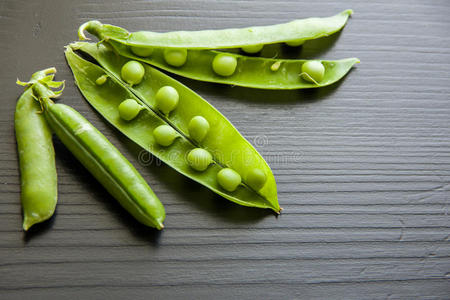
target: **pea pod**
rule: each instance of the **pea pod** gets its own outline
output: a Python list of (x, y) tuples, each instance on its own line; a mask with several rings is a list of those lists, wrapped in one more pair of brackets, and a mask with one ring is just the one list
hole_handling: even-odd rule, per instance
[(340, 80), (347, 74), (354, 64), (359, 63), (358, 58), (350, 58), (339, 60), (316, 60), (324, 66), (325, 70), (323, 79), (318, 82), (313, 82), (306, 80), (301, 76), (302, 72), (302, 66), (309, 60), (289, 59), (275, 59), (256, 57), (252, 57), (230, 53), (225, 56), (234, 58), (237, 62), (236, 70), (230, 75), (224, 76), (219, 75), (213, 68), (213, 62), (216, 57), (223, 54), (223, 52), (208, 50), (188, 50), (186, 62), (178, 68), (167, 63), (164, 56), (164, 49), (159, 48), (155, 48), (151, 56), (147, 57), (141, 57), (134, 54), (128, 46), (111, 40), (109, 43), (119, 55), (150, 64), (159, 68), (184, 77), (202, 81), (234, 85), (252, 88), (265, 89), (295, 89), (316, 88), (330, 85)]
[(33, 86), (33, 91), (43, 106), (45, 118), (52, 129), (64, 144), (74, 155), (105, 188), (111, 195), (115, 197), (124, 208), (139, 221), (145, 225), (162, 229), (165, 216), (164, 208), (159, 200), (138, 172), (131, 164), (97, 129), (75, 110), (65, 104), (56, 104), (49, 99), (53, 96), (46, 93), (47, 89), (44, 84), (38, 83)]
[(98, 21), (90, 21), (81, 25), (78, 31), (78, 35), (81, 40), (86, 40), (84, 30), (95, 35), (101, 40), (113, 40), (129, 46), (144, 47), (180, 48), (199, 49), (214, 49), (237, 48), (265, 44), (271, 44), (285, 42), (290, 42), (299, 44), (303, 41), (315, 39), (333, 34), (343, 28), (353, 11), (349, 9), (336, 15), (325, 18), (315, 18), (301, 19), (282, 24), (234, 29), (191, 31), (180, 31), (161, 33), (145, 31), (130, 33), (124, 29), (113, 25), (103, 24)]
[(33, 97), (31, 86), (41, 80), (48, 80), (52, 78), (50, 74), (55, 72), (55, 68), (50, 68), (34, 73), (29, 82), (17, 82), (18, 84), (27, 86), (25, 91), (18, 100), (15, 112), (15, 129), (19, 158), (21, 178), (21, 198), (23, 214), (23, 228), (26, 232), (32, 225), (49, 219), (54, 213), (57, 201), (57, 176), (55, 162), (55, 157), (52, 139), (52, 133), (50, 128), (46, 122), (43, 114), (41, 114), (41, 108), (39, 104)]
[[(78, 87), (88, 102), (108, 121), (128, 137), (139, 145), (182, 174), (200, 183), (225, 198), (241, 205), (273, 209), (276, 213), (280, 211), (277, 196), (275, 179), (268, 165), (255, 149), (242, 136), (224, 116), (197, 94), (177, 81), (148, 65), (144, 65), (145, 73), (141, 83), (131, 87), (121, 80), (120, 70), (128, 60), (116, 55), (112, 50), (101, 44), (78, 43), (66, 48), (66, 58), (72, 70)], [(217, 174), (225, 167), (231, 168), (245, 179), (249, 170), (257, 168), (266, 175), (265, 183), (260, 189), (256, 190), (247, 185), (245, 181), (233, 191), (227, 191), (218, 183)], [(158, 110), (155, 94), (164, 86), (171, 86), (179, 93), (179, 100), (176, 107), (167, 115)], [(117, 107), (126, 99), (133, 99), (140, 103), (144, 108), (135, 119), (128, 121), (121, 120)], [(198, 142), (189, 137), (189, 123), (195, 116), (201, 116), (209, 122), (209, 130), (207, 135)], [(162, 125), (172, 126), (180, 136), (168, 146), (163, 146), (157, 143), (154, 133)], [(193, 153), (202, 153), (193, 149), (203, 148), (212, 154), (213, 164), (192, 167), (190, 159)], [(100, 66), (87, 61), (74, 53), (72, 47), (94, 58)], [(111, 78), (106, 83), (98, 87), (95, 83), (96, 79), (106, 74)]]

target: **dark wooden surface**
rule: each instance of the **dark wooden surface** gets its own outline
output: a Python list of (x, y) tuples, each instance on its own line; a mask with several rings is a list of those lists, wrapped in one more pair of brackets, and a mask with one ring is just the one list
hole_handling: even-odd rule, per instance
[[(380, 1), (150, 1), (44, 1), (0, 0), (0, 85), (1, 89), (0, 132), (0, 299), (95, 298), (190, 299), (213, 298), (278, 299), (448, 299), (450, 294), (450, 225), (448, 213), (450, 198), (450, 5), (448, 0)], [(63, 46), (76, 39), (76, 30), (81, 23), (93, 18), (133, 30), (146, 29), (160, 31), (187, 29), (222, 28), (272, 24), (310, 16), (329, 16), (348, 8), (356, 11), (345, 30), (335, 36), (306, 44), (299, 53), (282, 48), (284, 55), (335, 59), (356, 56), (362, 61), (341, 83), (320, 90), (280, 92), (228, 87), (179, 79), (214, 104), (257, 148), (270, 164), (277, 179), (280, 205), (285, 209), (279, 218), (266, 211), (241, 207), (228, 202), (164, 166), (139, 162), (140, 149), (110, 127), (84, 100), (76, 88), (63, 56)], [(105, 192), (59, 142), (55, 140), (59, 185), (59, 201), (56, 214), (51, 220), (26, 234), (22, 232), (18, 165), (13, 126), (13, 114), (16, 100), (22, 89), (14, 84), (17, 77), (25, 81), (34, 71), (54, 65), (58, 70), (57, 78), (66, 80), (66, 90), (60, 102), (72, 105), (98, 127), (132, 162), (149, 182), (167, 209), (166, 228), (160, 233), (139, 225)]]

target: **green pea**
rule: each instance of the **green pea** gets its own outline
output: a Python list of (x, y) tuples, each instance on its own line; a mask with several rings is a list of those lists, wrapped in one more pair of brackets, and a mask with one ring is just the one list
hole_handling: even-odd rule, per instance
[(204, 139), (210, 128), (209, 123), (204, 117), (200, 116), (194, 116), (190, 121), (188, 127), (190, 137), (194, 140), (198, 142), (200, 142)]
[(291, 47), (298, 47), (304, 44), (305, 40), (292, 40), (294, 41), (290, 41), (286, 42), (286, 46), (287, 45)]
[(208, 166), (212, 163), (212, 156), (207, 150), (200, 148), (196, 148), (192, 150), (191, 150), (187, 156), (187, 160), (189, 165), (194, 169), (198, 171), (202, 171), (206, 170)]
[(107, 80), (108, 76), (105, 74), (97, 78), (95, 82), (96, 82), (97, 85), (103, 85)]
[(135, 100), (133, 99), (127, 99), (120, 103), (118, 107), (120, 117), (125, 120), (129, 121), (135, 118), (143, 107)]
[(154, 136), (156, 141), (159, 145), (167, 147), (168, 146), (170, 146), (178, 135), (176, 131), (170, 126), (168, 125), (161, 125), (156, 128), (153, 131)]
[(171, 111), (175, 109), (178, 104), (179, 100), (179, 95), (176, 89), (170, 86), (162, 86), (157, 92), (155, 96), (156, 100), (156, 104), (159, 110), (163, 112), (166, 115), (170, 113)]
[(272, 72), (273, 71), (274, 72), (278, 71), (278, 70), (280, 67), (281, 66), (281, 62), (280, 61), (276, 61), (278, 62), (273, 63), (270, 68)]
[(267, 180), (266, 174), (261, 169), (257, 168), (250, 170), (247, 175), (246, 182), (249, 186), (256, 190), (260, 190), (265, 184)]
[(165, 49), (164, 52), (164, 58), (167, 63), (168, 64), (176, 67), (180, 67), (186, 63), (187, 59), (187, 50), (185, 49)]
[(131, 52), (137, 56), (142, 57), (146, 57), (150, 56), (153, 52), (154, 48), (150, 47), (132, 46), (130, 46), (130, 48)]
[(215, 73), (222, 76), (228, 76), (232, 75), (235, 71), (237, 66), (237, 61), (235, 57), (230, 55), (224, 54), (219, 54), (214, 57), (212, 64), (212, 67)]
[(218, 182), (221, 187), (230, 192), (234, 192), (241, 182), (241, 177), (237, 172), (232, 169), (228, 168), (224, 168), (218, 172), (217, 177)]
[(121, 71), (121, 75), (122, 79), (132, 86), (133, 85), (139, 84), (142, 80), (145, 74), (145, 70), (141, 63), (140, 63), (136, 61), (130, 61), (126, 63), (122, 67)]
[(325, 68), (321, 62), (319, 61), (311, 60), (313, 61), (308, 61), (303, 64), (301, 69), (302, 71), (302, 78), (306, 81), (318, 84), (320, 82), (323, 80), (325, 72)]
[(257, 45), (243, 46), (242, 49), (245, 52), (250, 54), (254, 54), (259, 52), (263, 49), (264, 45), (263, 44), (259, 44)]

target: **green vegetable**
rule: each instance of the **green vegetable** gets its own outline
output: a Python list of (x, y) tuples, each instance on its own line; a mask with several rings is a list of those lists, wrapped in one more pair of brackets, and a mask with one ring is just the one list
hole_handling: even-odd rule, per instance
[(200, 116), (194, 116), (190, 121), (188, 125), (188, 129), (190, 138), (197, 142), (200, 142), (204, 139), (208, 132), (210, 127), (209, 123), (204, 117)]
[(276, 59), (256, 57), (251, 57), (237, 54), (227, 53), (226, 56), (232, 57), (237, 61), (237, 65), (236, 69), (232, 75), (226, 76), (219, 75), (211, 66), (218, 55), (224, 55), (223, 52), (208, 50), (189, 50), (187, 62), (181, 67), (177, 68), (169, 66), (165, 61), (163, 55), (164, 50), (160, 49), (155, 49), (151, 57), (147, 58), (138, 57), (132, 54), (128, 47), (116, 42), (110, 41), (107, 45), (111, 45), (118, 54), (127, 58), (140, 61), (181, 76), (197, 80), (218, 83), (261, 89), (295, 89), (316, 88), (330, 85), (342, 79), (350, 70), (354, 64), (359, 63), (358, 58), (350, 58), (332, 61), (320, 60), (314, 60), (322, 63), (325, 69), (323, 80), (317, 84), (303, 80), (300, 74), (302, 73), (301, 68), (309, 60), (291, 59)]
[(291, 47), (298, 47), (304, 44), (305, 40), (296, 40), (292, 41), (286, 42), (287, 45)]
[(127, 121), (129, 121), (135, 118), (139, 113), (142, 108), (142, 106), (133, 99), (126, 99), (118, 106), (119, 114), (121, 118)]
[[(165, 216), (164, 208), (159, 200), (138, 172), (131, 164), (97, 129), (75, 110), (65, 104), (54, 104), (46, 92), (48, 88), (43, 84), (37, 82), (33, 87), (33, 92), (43, 106), (45, 118), (52, 129), (62, 142), (72, 153), (122, 206), (139, 221), (144, 224), (162, 230)], [(96, 89), (95, 81), (91, 80), (92, 87)], [(95, 79), (101, 74), (97, 72)]]
[(160, 125), (153, 130), (153, 134), (156, 142), (157, 143), (162, 146), (166, 146), (164, 147), (170, 146), (178, 135), (177, 133), (171, 126), (167, 125)]
[(246, 183), (251, 187), (256, 190), (260, 190), (265, 184), (267, 180), (266, 173), (265, 175), (264, 171), (258, 168), (256, 168), (249, 171), (246, 178)]
[(303, 64), (301, 69), (302, 71), (301, 75), (303, 79), (307, 81), (312, 82), (318, 85), (323, 79), (325, 75), (325, 68), (323, 64), (319, 61), (314, 60), (312, 61), (308, 61)]
[(262, 44), (258, 44), (260, 45), (254, 45), (246, 46), (242, 47), (242, 50), (247, 53), (252, 54), (258, 53), (259, 52), (263, 49), (264, 45)]
[(180, 67), (186, 63), (187, 57), (187, 50), (185, 49), (165, 49), (163, 53), (165, 62), (170, 65), (176, 67)]
[(106, 82), (108, 77), (106, 76), (108, 75), (103, 75), (99, 77), (98, 77), (95, 82), (96, 82), (97, 85), (102, 85)]
[[(182, 174), (198, 182), (223, 197), (241, 205), (272, 209), (277, 212), (281, 210), (278, 203), (275, 179), (268, 165), (255, 149), (242, 136), (225, 117), (197, 94), (174, 79), (151, 67), (144, 64), (146, 75), (141, 84), (134, 87), (130, 87), (121, 81), (120, 70), (126, 59), (117, 55), (109, 48), (101, 44), (75, 43), (66, 49), (66, 57), (73, 72), (78, 87), (89, 103), (109, 122), (133, 141)], [(238, 186), (234, 192), (229, 192), (221, 188), (217, 180), (217, 173), (226, 166), (237, 172), (242, 178), (246, 178), (248, 171), (255, 168), (263, 169), (267, 177), (266, 183), (262, 189), (256, 191), (244, 184)], [(162, 86), (170, 86), (176, 89), (179, 95), (179, 102), (176, 110), (171, 113), (170, 120), (157, 109), (155, 95)], [(121, 122), (117, 110), (112, 108), (118, 106), (123, 100), (129, 98), (134, 99), (144, 106), (138, 118), (131, 122)], [(201, 148), (207, 151), (212, 155), (213, 162), (203, 171), (195, 171), (186, 160), (188, 155), (194, 148)], [(202, 146), (190, 137), (188, 126), (194, 116), (201, 116), (208, 120), (210, 128), (206, 137), (202, 141)], [(160, 147), (152, 133), (159, 125), (168, 125), (178, 132), (179, 136), (176, 141), (168, 147)], [(108, 86), (97, 87), (92, 79), (105, 73), (109, 74), (110, 80)], [(99, 65), (94, 64), (85, 60), (72, 51), (77, 49), (87, 55), (91, 56)]]
[(187, 158), (188, 164), (195, 170), (200, 171), (204, 171), (213, 161), (212, 156), (208, 151), (201, 148), (196, 148), (192, 150), (188, 154)]
[[(31, 86), (41, 80), (44, 82), (50, 82), (54, 75), (48, 75), (57, 71), (53, 68), (49, 68), (33, 74), (29, 82), (23, 82), (17, 81), (18, 84), (27, 86), (26, 90), (21, 96), (17, 102), (14, 120), (21, 175), (21, 198), (23, 213), (23, 228), (26, 232), (32, 225), (49, 219), (54, 213), (57, 201), (57, 177), (55, 163), (55, 157), (52, 139), (52, 132), (41, 112), (41, 108), (38, 102), (34, 98)], [(59, 86), (59, 83), (52, 82), (54, 87)]]
[(287, 23), (268, 26), (264, 26), (235, 29), (191, 31), (179, 31), (162, 33), (143, 31), (131, 33), (122, 28), (107, 24), (103, 24), (98, 21), (90, 21), (81, 25), (78, 31), (78, 35), (81, 40), (85, 40), (84, 30), (98, 37), (99, 40), (116, 41), (129, 46), (172, 48), (209, 49), (242, 48), (241, 47), (265, 44), (270, 44), (294, 41), (302, 41), (314, 39), (330, 35), (340, 30), (346, 23), (353, 11), (349, 9), (342, 12), (334, 16), (325, 18), (312, 18), (297, 20)]
[(130, 47), (131, 52), (136, 55), (140, 57), (146, 57), (150, 56), (153, 52), (153, 48), (149, 47), (142, 47), (136, 46), (138, 47)]
[(176, 89), (171, 86), (162, 86), (157, 92), (155, 97), (156, 101), (156, 105), (158, 109), (164, 113), (166, 115), (168, 115), (171, 111), (175, 109), (178, 104), (179, 100), (179, 95)]
[(230, 192), (233, 192), (241, 183), (241, 177), (238, 173), (233, 170), (229, 168), (224, 168), (217, 174), (217, 178), (219, 183), (221, 187)]
[(137, 61), (129, 61), (122, 66), (121, 73), (122, 79), (132, 86), (133, 85), (139, 84), (142, 80), (145, 74), (145, 71), (142, 65), (142, 64)]
[(219, 54), (213, 59), (212, 66), (212, 67), (215, 73), (221, 76), (230, 76), (235, 72), (237, 64), (237, 60), (234, 56), (227, 54)]

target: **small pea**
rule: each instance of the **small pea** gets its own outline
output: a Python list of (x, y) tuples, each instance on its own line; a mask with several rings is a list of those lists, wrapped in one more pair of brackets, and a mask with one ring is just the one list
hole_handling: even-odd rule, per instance
[(234, 192), (241, 182), (241, 177), (237, 172), (232, 169), (228, 168), (224, 168), (218, 172), (217, 177), (218, 182), (221, 187), (230, 192)]
[(105, 74), (97, 78), (95, 82), (96, 82), (97, 85), (103, 85), (107, 80), (108, 76)]
[(258, 168), (254, 168), (248, 172), (246, 179), (246, 183), (251, 187), (256, 190), (260, 190), (265, 184), (267, 180), (266, 174), (262, 170)]
[(262, 44), (257, 45), (243, 46), (242, 49), (245, 52), (250, 54), (254, 54), (259, 52), (263, 49), (264, 45)]
[(177, 67), (179, 67), (185, 64), (187, 60), (187, 50), (185, 49), (165, 49), (164, 52), (164, 58), (166, 62), (170, 65)]
[(156, 104), (159, 110), (163, 112), (167, 116), (171, 111), (175, 109), (178, 104), (179, 100), (179, 95), (176, 89), (170, 86), (162, 86), (157, 92), (155, 96), (156, 100)]
[(187, 156), (187, 161), (190, 166), (194, 169), (198, 171), (202, 171), (206, 170), (208, 166), (212, 163), (212, 156), (207, 150), (200, 148), (196, 148), (192, 150), (191, 150)]
[(131, 52), (137, 56), (142, 57), (146, 57), (150, 56), (153, 52), (154, 49), (150, 47), (134, 46), (130, 46), (130, 48)]
[(175, 139), (178, 135), (177, 133), (171, 126), (167, 125), (161, 125), (159, 126), (153, 130), (153, 134), (157, 143), (161, 145), (166, 147), (172, 144)]
[(189, 134), (192, 139), (198, 142), (200, 142), (204, 139), (210, 128), (209, 123), (204, 117), (200, 116), (194, 116), (190, 121), (188, 125)]
[(306, 81), (308, 81), (316, 84), (322, 81), (324, 77), (325, 72), (325, 68), (321, 62), (313, 60), (314, 61), (308, 61), (303, 64), (301, 69), (302, 73), (302, 78)]
[(303, 40), (296, 40), (292, 41), (286, 42), (286, 46), (287, 45), (291, 47), (298, 47), (304, 44), (305, 41)]
[(237, 61), (235, 57), (230, 55), (224, 54), (219, 54), (213, 59), (212, 66), (212, 67), (215, 73), (222, 76), (228, 76), (232, 75), (235, 71), (237, 66)]
[(130, 61), (126, 63), (122, 67), (121, 71), (121, 75), (122, 79), (132, 86), (133, 85), (139, 84), (142, 80), (144, 76), (145, 72), (145, 70), (142, 64), (136, 61)]
[(121, 118), (127, 121), (129, 121), (135, 118), (139, 113), (142, 108), (142, 107), (136, 100), (132, 99), (127, 99), (120, 103), (118, 107), (119, 114)]
[(279, 67), (280, 69), (281, 64), (282, 63), (278, 61), (274, 63), (273, 63), (270, 68), (271, 70), (271, 71), (275, 72), (278, 71)]

